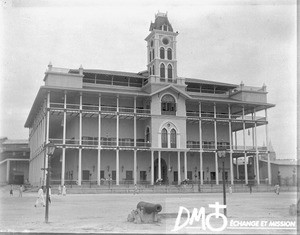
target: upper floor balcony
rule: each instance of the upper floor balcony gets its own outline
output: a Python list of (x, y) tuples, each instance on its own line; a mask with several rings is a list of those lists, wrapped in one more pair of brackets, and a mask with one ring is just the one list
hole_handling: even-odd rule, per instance
[[(236, 115), (232, 114), (231, 116), (230, 114), (230, 119), (238, 120), (242, 120), (261, 121), (265, 121), (266, 119), (267, 118), (261, 116), (257, 116), (251, 115), (253, 116), (247, 115), (244, 116), (244, 117), (241, 115)], [(186, 114), (187, 118), (199, 118), (199, 111), (187, 111)], [(201, 112), (201, 118), (205, 118), (205, 119), (209, 118), (210, 119), (214, 119), (215, 117), (214, 113), (212, 112)], [(229, 114), (223, 113), (216, 113), (216, 118), (219, 119), (229, 119)]]
[[(130, 138), (119, 138), (119, 140), (117, 144), (117, 139), (114, 137), (101, 137), (100, 140), (100, 144), (99, 143), (99, 138), (97, 137), (93, 137), (83, 136), (81, 139), (81, 146), (91, 147), (95, 147), (99, 146), (104, 147), (132, 147), (145, 148), (149, 148), (151, 147), (151, 143), (142, 139), (136, 139), (136, 146), (134, 146), (134, 139)], [(79, 139), (73, 138), (69, 139), (65, 139), (65, 145), (72, 146), (80, 146), (80, 142)], [(57, 145), (63, 145), (63, 139), (57, 138), (50, 138), (49, 141)]]
[[(87, 104), (83, 104), (82, 107), (82, 111), (93, 112), (97, 112), (101, 111), (102, 112), (117, 113), (117, 108), (118, 107), (114, 106), (101, 105), (100, 110), (98, 105)], [(134, 114), (134, 113), (138, 114), (142, 114), (145, 115), (150, 114), (151, 110), (150, 109), (146, 109), (139, 107), (136, 108), (136, 113), (133, 107), (119, 107), (119, 113), (130, 114)], [(59, 103), (51, 102), (50, 104), (50, 108), (54, 110), (59, 110), (63, 111), (64, 109), (64, 103)], [(66, 107), (66, 109), (69, 111), (77, 111), (77, 113), (80, 109), (80, 105), (78, 104), (68, 104), (67, 102)]]

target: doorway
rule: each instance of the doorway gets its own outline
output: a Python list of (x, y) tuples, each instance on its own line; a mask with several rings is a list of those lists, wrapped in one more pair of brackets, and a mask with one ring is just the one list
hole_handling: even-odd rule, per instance
[[(161, 174), (162, 182), (164, 183), (168, 182), (167, 171), (167, 166), (166, 162), (162, 157), (161, 160)], [(154, 180), (157, 180), (158, 178), (158, 160), (157, 158), (154, 162)]]

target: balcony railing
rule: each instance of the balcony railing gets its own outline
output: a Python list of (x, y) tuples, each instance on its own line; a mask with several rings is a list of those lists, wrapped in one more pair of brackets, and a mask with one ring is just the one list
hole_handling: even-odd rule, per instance
[[(99, 110), (99, 106), (97, 105), (87, 104), (83, 104), (82, 106), (82, 110), (85, 111), (97, 111)], [(117, 112), (117, 107), (115, 106), (110, 106), (102, 105), (101, 107), (101, 111), (106, 112)], [(50, 108), (63, 110), (64, 108), (64, 103), (59, 103), (51, 102), (50, 104)], [(119, 107), (119, 112), (122, 113), (134, 113), (134, 108), (132, 107)], [(150, 114), (152, 110), (148, 109), (140, 108), (136, 108), (136, 113), (139, 114)], [(66, 108), (68, 109), (75, 110), (80, 110), (80, 105), (78, 104), (66, 104)]]
[[(242, 117), (242, 115), (231, 115), (231, 119), (242, 120), (256, 120), (256, 121), (260, 120), (261, 121), (265, 120), (265, 117), (258, 116), (254, 117), (250, 116), (244, 116), (244, 119)], [(202, 112), (201, 114), (201, 118), (214, 118), (214, 113), (212, 112)], [(187, 111), (186, 114), (187, 117), (199, 117), (199, 111)], [(216, 119), (217, 118), (229, 119), (229, 115), (225, 113), (217, 113), (216, 115)]]
[[(230, 149), (230, 145), (229, 142), (218, 142), (216, 147), (214, 141), (203, 141), (202, 144), (202, 149), (213, 150), (217, 149), (224, 148), (228, 150)], [(250, 151), (254, 151), (256, 150), (255, 147), (251, 146), (237, 146), (233, 145), (231, 149), (241, 151), (245, 150)], [(187, 148), (196, 149), (200, 149), (200, 145), (199, 141), (192, 141), (190, 140), (186, 142)], [(260, 146), (259, 145), (258, 150), (262, 151), (266, 150), (266, 147), (262, 147)]]
[[(100, 145), (103, 146), (109, 147), (110, 146), (116, 147), (117, 145), (117, 139), (113, 137), (101, 137), (100, 141)], [(98, 137), (82, 137), (81, 144), (85, 146), (98, 146)], [(119, 147), (134, 147), (134, 139), (128, 138), (119, 138)], [(147, 142), (146, 143), (144, 139), (137, 139), (136, 142), (136, 147), (144, 147), (148, 148), (151, 147), (151, 143), (149, 141)], [(66, 139), (65, 142), (66, 145), (79, 145), (80, 143), (79, 139), (71, 138), (73, 139)], [(63, 143), (63, 139), (50, 138), (49, 140), (50, 142), (55, 144), (62, 145)]]

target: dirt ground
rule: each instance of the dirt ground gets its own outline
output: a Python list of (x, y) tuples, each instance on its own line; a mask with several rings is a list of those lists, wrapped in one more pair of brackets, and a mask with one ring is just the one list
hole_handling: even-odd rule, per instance
[[(175, 232), (173, 231), (180, 206), (184, 207), (192, 212), (194, 207), (198, 209), (204, 206), (206, 217), (216, 211), (207, 205), (217, 202), (223, 204), (223, 198), (221, 193), (168, 194), (74, 194), (65, 196), (57, 195), (52, 195), (52, 202), (49, 209), (49, 223), (45, 223), (45, 208), (41, 206), (36, 208), (34, 206), (37, 195), (36, 193), (23, 193), (23, 197), (18, 197), (17, 191), (12, 198), (8, 192), (0, 192), (0, 232), (15, 232), (78, 233), (139, 233), (143, 234), (148, 233), (190, 233), (199, 234), (216, 233), (206, 227), (206, 231), (201, 226), (201, 222), (194, 221), (194, 223), (190, 224)], [(297, 234), (296, 228), (293, 224), (296, 220), (296, 216), (289, 215), (289, 205), (296, 203), (297, 193), (286, 192), (279, 195), (272, 193), (239, 193), (227, 194), (227, 226), (221, 233), (234, 234)], [(159, 214), (159, 222), (152, 224), (136, 224), (131, 222), (127, 222), (127, 216), (136, 206), (139, 201), (143, 201), (161, 204), (163, 209)], [(272, 226), (265, 226), (243, 225), (243, 221), (262, 223), (261, 221), (272, 222)], [(222, 220), (213, 218), (211, 222), (212, 226), (220, 227)], [(181, 226), (187, 219), (186, 215), (180, 219)]]

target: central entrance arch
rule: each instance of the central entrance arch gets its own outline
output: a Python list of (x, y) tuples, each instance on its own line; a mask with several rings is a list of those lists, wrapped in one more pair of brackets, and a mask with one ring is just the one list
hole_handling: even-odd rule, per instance
[[(166, 162), (162, 157), (161, 159), (161, 177), (163, 181), (164, 184), (167, 183), (168, 179), (167, 170), (168, 170)], [(154, 180), (156, 181), (158, 178), (158, 160), (157, 158), (154, 162)]]

